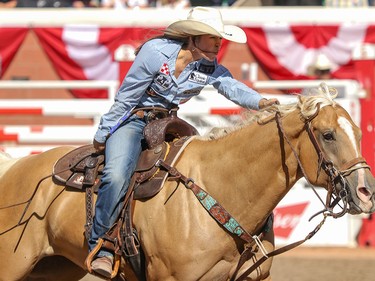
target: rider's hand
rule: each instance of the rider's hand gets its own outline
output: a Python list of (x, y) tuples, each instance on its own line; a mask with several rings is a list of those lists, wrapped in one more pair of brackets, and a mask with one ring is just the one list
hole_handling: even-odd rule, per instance
[(93, 143), (93, 145), (96, 151), (96, 153), (101, 154), (104, 152), (105, 148), (105, 143), (101, 143), (97, 141), (94, 138)]
[(272, 105), (276, 104), (280, 104), (279, 100), (275, 98), (269, 99), (264, 98), (259, 101), (259, 109), (263, 109)]

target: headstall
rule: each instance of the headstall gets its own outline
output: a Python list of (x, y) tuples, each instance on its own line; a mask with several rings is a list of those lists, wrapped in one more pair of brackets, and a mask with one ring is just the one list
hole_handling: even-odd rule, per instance
[[(313, 185), (309, 181), (298, 155), (287, 136), (282, 126), (280, 113), (276, 111), (276, 121), (283, 136), (291, 148), (296, 158), (304, 177), (324, 206), (325, 206), (323, 210), (317, 213), (310, 218), (310, 220), (317, 215), (321, 213), (325, 213), (329, 216), (336, 218), (341, 217), (347, 213), (350, 200), (350, 190), (346, 178), (351, 172), (363, 168), (370, 168), (363, 157), (359, 157), (355, 158), (345, 163), (340, 169), (336, 167), (332, 161), (328, 160), (320, 146), (316, 137), (313, 132), (311, 122), (318, 114), (320, 110), (320, 104), (318, 104), (316, 112), (309, 118), (305, 121), (305, 129), (315, 149), (318, 156), (318, 164), (317, 177), (319, 176), (321, 169), (328, 175), (329, 179), (328, 193), (327, 194), (325, 204), (322, 199), (321, 199)], [(341, 207), (341, 211), (335, 213), (333, 210), (337, 204)], [(341, 189), (336, 188), (339, 183), (341, 185)], [(339, 202), (342, 201), (343, 205), (340, 206)]]

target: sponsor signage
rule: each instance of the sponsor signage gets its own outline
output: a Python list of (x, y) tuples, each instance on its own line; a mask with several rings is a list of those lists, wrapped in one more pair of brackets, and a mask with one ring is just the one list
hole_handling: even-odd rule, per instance
[[(323, 218), (321, 214), (311, 218), (316, 214), (323, 209), (323, 204), (306, 181), (302, 178), (288, 193), (277, 206), (274, 211), (274, 227), (276, 247), (296, 242), (303, 239), (320, 223)], [(348, 215), (347, 214), (342, 217), (335, 219), (329, 216), (321, 228), (311, 239), (306, 241), (303, 246), (356, 246), (356, 237), (359, 231), (361, 224), (361, 217)], [(317, 187), (316, 191), (324, 202), (327, 191), (323, 188)]]

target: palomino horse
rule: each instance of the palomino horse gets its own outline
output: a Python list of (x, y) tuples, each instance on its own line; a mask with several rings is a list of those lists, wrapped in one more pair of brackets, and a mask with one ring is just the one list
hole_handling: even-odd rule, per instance
[[(361, 132), (344, 109), (333, 100), (336, 92), (323, 85), (315, 95), (299, 97), (296, 103), (274, 106), (265, 112), (259, 112), (248, 122), (217, 138), (196, 137), (186, 148), (174, 166), (180, 173), (190, 178), (225, 208), (250, 235), (258, 233), (274, 208), (300, 178), (304, 176), (309, 183), (326, 188), (328, 193), (325, 213), (337, 217), (347, 212), (352, 214), (369, 213), (375, 211), (374, 196), (375, 181), (360, 152)], [(26, 278), (41, 258), (56, 255), (63, 256), (82, 268), (88, 252), (84, 235), (85, 213), (85, 196), (82, 192), (68, 190), (54, 183), (50, 175), (55, 161), (74, 148), (60, 147), (43, 153), (14, 160), (3, 155), (1, 159), (0, 202), (0, 280), (5, 281), (21, 280)], [(134, 221), (144, 252), (147, 280), (182, 281), (208, 280), (230, 280), (237, 266), (244, 244), (242, 240), (227, 231), (211, 217), (189, 188), (175, 181), (167, 181), (160, 193), (148, 200), (135, 202)], [(274, 236), (271, 228), (262, 240), (262, 246), (254, 247), (256, 254), (242, 265), (237, 276), (245, 272), (255, 261), (264, 257), (263, 251), (271, 252), (274, 248)], [(270, 280), (271, 257), (249, 274), (246, 280)], [(334, 212), (331, 202), (340, 200), (341, 212)], [(126, 268), (127, 280), (136, 280)], [(61, 271), (58, 276), (63, 280)]]

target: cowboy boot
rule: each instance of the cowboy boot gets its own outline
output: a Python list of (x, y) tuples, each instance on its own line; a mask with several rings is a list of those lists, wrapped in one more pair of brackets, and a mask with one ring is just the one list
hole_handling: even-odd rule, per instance
[(99, 257), (94, 260), (91, 264), (91, 269), (96, 273), (107, 278), (111, 278), (113, 265), (113, 257), (111, 256), (105, 256), (103, 257)]

